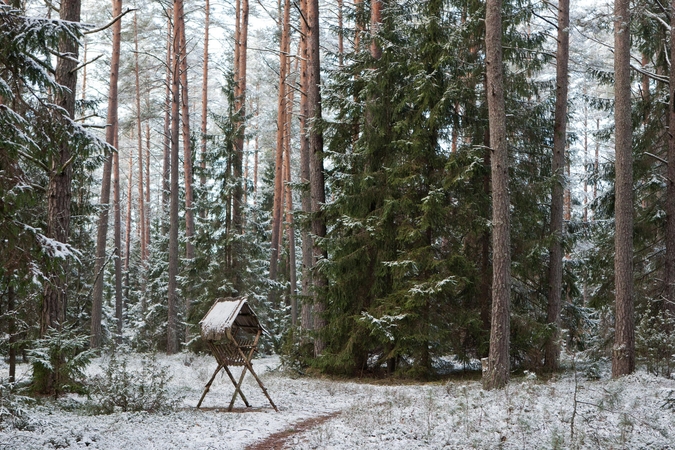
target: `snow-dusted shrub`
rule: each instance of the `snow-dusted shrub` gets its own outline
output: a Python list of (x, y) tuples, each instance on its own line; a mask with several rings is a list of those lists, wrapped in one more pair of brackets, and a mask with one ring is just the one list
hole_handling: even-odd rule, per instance
[(158, 363), (154, 355), (150, 357), (143, 357), (140, 370), (130, 369), (126, 356), (119, 361), (113, 352), (103, 374), (93, 377), (90, 381), (90, 389), (91, 407), (94, 412), (105, 414), (110, 414), (117, 410), (128, 411), (143, 411), (154, 412), (171, 409), (181, 400), (169, 392), (168, 385), (172, 377), (169, 373), (169, 368)]
[[(57, 396), (65, 392), (83, 392), (83, 384), (85, 377), (85, 370), (94, 355), (94, 351), (86, 350), (89, 340), (87, 336), (77, 335), (74, 331), (65, 327), (61, 330), (51, 329), (44, 337), (35, 341), (34, 346), (29, 352), (29, 356), (33, 364), (33, 389), (40, 393), (52, 393)], [(53, 385), (48, 386), (49, 374), (53, 374)]]
[(653, 315), (645, 314), (636, 329), (636, 354), (645, 364), (648, 371), (656, 375), (669, 376), (675, 371), (675, 333), (668, 331), (675, 329), (675, 319), (666, 313), (660, 313)]
[(5, 384), (4, 381), (0, 381), (0, 431), (9, 428), (23, 429), (27, 427), (29, 423), (29, 417), (24, 408), (23, 405), (25, 398), (14, 393), (12, 384)]

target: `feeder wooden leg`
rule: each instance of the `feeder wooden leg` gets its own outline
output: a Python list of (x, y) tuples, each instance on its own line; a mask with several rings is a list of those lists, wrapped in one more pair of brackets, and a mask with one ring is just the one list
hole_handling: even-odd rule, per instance
[(247, 368), (245, 365), (242, 369), (242, 371), (238, 384), (235, 385), (235, 390), (228, 408), (228, 412), (231, 412), (238, 392), (241, 392), (241, 387)]
[[(235, 389), (237, 385), (236, 381), (228, 367), (225, 365), (223, 367), (227, 373), (232, 382), (235, 387)], [(246, 405), (248, 407), (252, 407), (251, 406), (247, 400), (243, 393), (240, 389), (236, 389), (235, 394), (238, 392), (240, 396)]]
[(197, 408), (198, 409), (199, 409), (202, 403), (205, 396), (208, 392), (217, 374), (224, 366), (220, 364), (219, 364), (217, 368), (214, 372), (213, 375), (209, 381), (206, 385), (202, 395), (198, 403)]
[(272, 400), (265, 387), (262, 382), (254, 371), (252, 365), (248, 360), (245, 367), (247, 367), (258, 383), (263, 392), (276, 412), (278, 412), (278, 409)]

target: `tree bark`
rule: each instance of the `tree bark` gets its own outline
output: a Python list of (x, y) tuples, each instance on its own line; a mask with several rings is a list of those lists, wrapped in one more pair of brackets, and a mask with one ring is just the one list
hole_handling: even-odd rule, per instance
[[(58, 150), (52, 158), (49, 173), (49, 183), (47, 191), (47, 236), (63, 244), (67, 244), (70, 230), (70, 203), (72, 195), (72, 170), (70, 144), (64, 137), (58, 144)], [(78, 43), (72, 36), (63, 35), (59, 43), (59, 53), (69, 58), (57, 58), (55, 81), (65, 88), (56, 94), (55, 102), (70, 119), (74, 119), (76, 89), (77, 85), (77, 60), (79, 52)], [(40, 322), (40, 336), (44, 337), (50, 328), (61, 329), (65, 320), (65, 314), (67, 303), (67, 282), (66, 277), (68, 266), (67, 259), (61, 267), (52, 271), (48, 276), (49, 280), (45, 285)], [(60, 20), (72, 22), (80, 22), (80, 0), (62, 0), (60, 10)], [(52, 390), (54, 380), (54, 373), (50, 372), (46, 385), (47, 390)], [(64, 123), (65, 128), (69, 127), (69, 123)]]
[(200, 185), (203, 187), (206, 183), (205, 171), (206, 167), (207, 147), (207, 141), (206, 137), (208, 120), (208, 88), (209, 38), (210, 12), (210, 1), (206, 0), (205, 5), (204, 39), (203, 60), (202, 86), (201, 125), (201, 159), (200, 166), (202, 171), (200, 177)]
[[(92, 297), (91, 329), (90, 344), (91, 348), (99, 348), (102, 343), (102, 305), (104, 277), (103, 268), (106, 258), (106, 250), (109, 216), (109, 209), (111, 182), (112, 155), (106, 155), (103, 167), (100, 202), (101, 206), (97, 230), (96, 257), (94, 271), (95, 278)], [(115, 142), (118, 129), (118, 85), (120, 58), (121, 32), (121, 18), (112, 25), (112, 46), (110, 72), (110, 81), (108, 101), (106, 136), (106, 143), (113, 146)], [(113, 18), (122, 13), (122, 0), (112, 0), (112, 7)]]
[[(280, 63), (278, 101), (277, 134), (277, 143), (275, 157), (275, 177), (273, 207), (272, 234), (269, 277), (271, 281), (276, 281), (277, 275), (281, 236), (281, 227), (283, 211), (283, 173), (284, 143), (287, 108), (287, 79), (289, 63), (288, 59), (290, 34), (290, 0), (285, 0), (284, 7), (283, 20), (281, 24)], [(271, 287), (269, 299), (273, 301), (275, 297), (275, 289)]]
[(236, 85), (235, 110), (238, 118), (234, 152), (233, 176), (235, 182), (233, 195), (232, 218), (234, 229), (237, 234), (242, 234), (243, 230), (243, 222), (242, 218), (243, 206), (243, 188), (242, 184), (243, 166), (244, 142), (246, 119), (246, 96), (247, 48), (247, 44), (249, 13), (249, 0), (241, 0), (236, 46), (238, 48), (235, 60), (236, 68)]
[(614, 29), (615, 48), (614, 55), (615, 87), (615, 171), (616, 175), (615, 188), (615, 293), (616, 298), (615, 329), (612, 363), (612, 374), (613, 378), (632, 373), (635, 367), (634, 342), (633, 285), (633, 178), (630, 67), (630, 23), (629, 0), (615, 0), (614, 13), (615, 18)]
[(337, 14), (338, 38), (338, 63), (339, 67), (343, 67), (344, 63), (344, 28), (343, 19), (344, 13), (343, 0), (337, 0), (337, 4), (338, 10)]
[[(665, 273), (665, 301), (664, 310), (667, 311), (675, 318), (675, 132), (671, 131), (668, 134), (668, 158), (667, 175), (666, 206), (667, 221), (666, 224), (666, 250)], [(669, 75), (670, 85), (669, 118), (669, 124), (675, 127), (675, 70), (670, 70)], [(675, 52), (675, 43), (671, 38), (671, 45), (670, 52), (671, 62)], [(671, 14), (671, 30), (675, 30), (675, 14)], [(675, 0), (671, 1), (671, 12), (675, 6)]]
[(289, 271), (290, 292), (291, 314), (291, 322), (294, 327), (297, 323), (298, 314), (297, 307), (297, 289), (295, 249), (295, 237), (293, 213), (292, 188), (290, 184), (292, 183), (291, 168), (291, 150), (292, 112), (294, 101), (294, 90), (289, 88), (288, 91), (287, 110), (285, 114), (284, 135), (285, 133), (284, 142), (285, 153), (284, 157), (285, 187), (286, 220), (288, 247), (289, 259), (288, 257)]
[(185, 188), (185, 219), (186, 259), (190, 260), (194, 258), (194, 246), (193, 242), (194, 230), (193, 196), (192, 187), (192, 163), (191, 148), (190, 123), (187, 70), (188, 72), (187, 57), (187, 52), (183, 0), (179, 0), (174, 2), (174, 8), (178, 8), (178, 15), (174, 14), (175, 22), (175, 32), (178, 39), (178, 49), (174, 52), (180, 62), (180, 70), (179, 68), (181, 93), (180, 97), (181, 109), (183, 148), (183, 172)]
[[(178, 257), (178, 209), (179, 198), (178, 194), (179, 184), (179, 174), (178, 167), (179, 161), (180, 115), (179, 111), (180, 105), (180, 85), (179, 81), (180, 63), (180, 32), (174, 27), (172, 72), (171, 95), (171, 121), (170, 204), (169, 254), (168, 285), (168, 311), (167, 334), (167, 354), (173, 354), (178, 351), (177, 328), (178, 319), (177, 314), (178, 299), (177, 294)], [(180, 13), (182, 9), (182, 0), (174, 0), (173, 16), (174, 24), (178, 24)]]
[(563, 254), (562, 249), (563, 227), (563, 209), (565, 178), (564, 174), (567, 125), (568, 82), (569, 40), (569, 0), (558, 0), (558, 28), (556, 59), (556, 94), (552, 167), (553, 183), (551, 205), (551, 220), (550, 229), (552, 240), (549, 250), (549, 283), (547, 321), (552, 330), (551, 335), (545, 345), (545, 370), (552, 372), (558, 370), (559, 366), (560, 347), (559, 343), (560, 315), (562, 299)]
[[(123, 306), (122, 291), (122, 282), (121, 227), (120, 188), (120, 167), (119, 152), (113, 153), (112, 167), (113, 201), (114, 243), (116, 256), (114, 261), (115, 269), (115, 315), (117, 323), (116, 327), (117, 333), (117, 343), (121, 342), (122, 324), (122, 310)], [(115, 148), (118, 148), (118, 138), (116, 135), (115, 140)]]
[(136, 122), (138, 139), (137, 138), (138, 150), (138, 169), (139, 177), (138, 181), (139, 201), (139, 221), (140, 243), (140, 254), (142, 265), (147, 259), (146, 227), (144, 193), (143, 185), (144, 181), (143, 168), (143, 143), (141, 107), (140, 74), (138, 40), (137, 13), (134, 13), (134, 34), (135, 56), (136, 110), (137, 118)]
[(14, 287), (11, 281), (11, 277), (7, 277), (8, 283), (8, 291), (7, 295), (8, 301), (7, 308), (9, 317), (8, 330), (9, 337), (8, 341), (9, 349), (9, 376), (8, 380), (10, 384), (16, 382), (16, 346), (17, 340), (16, 329), (15, 294)]
[[(326, 253), (321, 247), (320, 241), (326, 236), (326, 224), (321, 209), (325, 201), (325, 192), (323, 158), (323, 135), (321, 129), (320, 59), (319, 14), (318, 0), (307, 0), (307, 7), (306, 16), (309, 24), (307, 44), (308, 71), (307, 78), (307, 115), (310, 127), (309, 132), (310, 179), (311, 197), (312, 231), (314, 236), (313, 249), (313, 270), (314, 308), (314, 330), (320, 333), (326, 324), (322, 314), (325, 308), (323, 297), (327, 281), (324, 275), (315, 269), (319, 261), (326, 258)], [(317, 336), (314, 343), (314, 349), (316, 357), (323, 352), (325, 345), (321, 337)]]
[[(146, 121), (146, 139), (145, 182), (145, 229), (146, 235), (145, 239), (146, 253), (146, 259), (149, 259), (149, 249), (151, 236), (150, 223), (150, 202), (151, 198), (150, 181), (150, 171), (151, 139), (150, 120)], [(149, 97), (148, 96), (147, 107), (150, 107)]]
[[(307, 40), (308, 28), (307, 22), (301, 17), (300, 22), (301, 35), (300, 40), (301, 55), (300, 62), (300, 97), (299, 106), (300, 128), (299, 132), (300, 148), (300, 182), (302, 186), (301, 193), (301, 208), (305, 217), (310, 217), (311, 211), (310, 165), (308, 130), (308, 106), (307, 102), (308, 80)], [(312, 305), (310, 301), (311, 295), (313, 258), (312, 239), (308, 225), (303, 225), (301, 233), (302, 245), (302, 281), (301, 286), (302, 302), (301, 325), (305, 330), (313, 329), (311, 318)], [(301, 0), (301, 11), (306, 12), (306, 0)]]
[[(128, 168), (128, 180), (127, 193), (127, 206), (125, 226), (125, 246), (123, 270), (128, 275), (128, 271), (130, 259), (131, 241), (131, 215), (133, 200), (132, 196), (133, 188), (133, 156), (131, 151), (129, 151)], [(133, 132), (132, 134), (132, 140), (133, 138)], [(128, 285), (127, 287), (127, 293), (128, 291)]]
[[(165, 92), (166, 98), (165, 105), (163, 151), (162, 190), (162, 206), (165, 211), (169, 208), (170, 200), (170, 184), (171, 138), (171, 128), (172, 88), (172, 78), (173, 38), (171, 18), (167, 16), (167, 31), (166, 80), (166, 87)], [(172, 8), (166, 13), (172, 16), (173, 10)], [(163, 226), (167, 231), (169, 227)], [(163, 219), (164, 224), (167, 221)]]
[(501, 39), (502, 35), (501, 0), (487, 0), (486, 11), (486, 56), (487, 94), (491, 152), (493, 248), (492, 318), (491, 322), (490, 345), (487, 370), (483, 374), (483, 385), (485, 389), (503, 388), (509, 381), (510, 303), (510, 238), (508, 152), (507, 146), (502, 53)]
[(381, 59), (382, 51), (376, 39), (377, 34), (382, 20), (382, 0), (371, 0), (371, 20), (370, 27), (371, 41), (370, 46), (371, 56), (375, 59)]

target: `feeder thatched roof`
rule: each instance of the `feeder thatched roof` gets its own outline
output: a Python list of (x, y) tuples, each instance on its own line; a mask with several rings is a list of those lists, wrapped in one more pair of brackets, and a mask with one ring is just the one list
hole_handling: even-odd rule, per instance
[(255, 334), (257, 331), (262, 329), (257, 317), (248, 304), (245, 297), (240, 298), (220, 298), (214, 303), (208, 312), (200, 322), (201, 328), (201, 335), (203, 339), (217, 341), (227, 337), (227, 331), (231, 329), (241, 328), (244, 332)]

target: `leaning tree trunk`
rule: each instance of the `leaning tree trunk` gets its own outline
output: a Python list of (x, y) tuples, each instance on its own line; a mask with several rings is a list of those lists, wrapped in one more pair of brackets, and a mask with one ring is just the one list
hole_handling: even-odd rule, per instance
[(634, 338), (633, 287), (633, 170), (632, 151), (631, 94), (630, 65), (630, 0), (615, 0), (615, 15), (614, 32), (615, 45), (614, 58), (615, 84), (615, 219), (615, 300), (616, 304), (615, 323), (615, 337), (612, 355), (612, 376), (616, 378), (633, 372), (635, 367)]
[(492, 189), (493, 262), (492, 313), (489, 356), (487, 369), (483, 374), (483, 385), (485, 389), (503, 388), (509, 381), (510, 301), (510, 240), (508, 152), (507, 146), (501, 38), (502, 38), (501, 0), (487, 0), (486, 13), (486, 62), (488, 113), (490, 132)]
[[(99, 216), (97, 235), (96, 256), (94, 271), (95, 280), (93, 290), (91, 320), (91, 329), (90, 344), (91, 348), (99, 348), (102, 343), (102, 329), (101, 325), (102, 317), (103, 281), (103, 271), (106, 258), (106, 249), (109, 215), (110, 190), (111, 186), (112, 155), (106, 155), (103, 168), (100, 202), (102, 206)], [(115, 22), (112, 27), (112, 47), (110, 73), (110, 80), (108, 104), (106, 135), (106, 143), (113, 147), (118, 130), (118, 93), (118, 86), (121, 37), (121, 19)], [(112, 4), (113, 8), (112, 13), (113, 17), (121, 15), (122, 5), (122, 0), (113, 0)]]
[(552, 333), (545, 344), (545, 369), (552, 372), (558, 370), (560, 353), (559, 336), (562, 295), (563, 254), (562, 249), (563, 227), (563, 210), (565, 175), (564, 177), (567, 121), (568, 74), (569, 46), (569, 0), (559, 0), (558, 7), (558, 32), (556, 58), (556, 99), (555, 108), (553, 153), (552, 166), (553, 184), (551, 204), (551, 224), (550, 229), (552, 240), (549, 250), (549, 283), (547, 321), (552, 328)]

